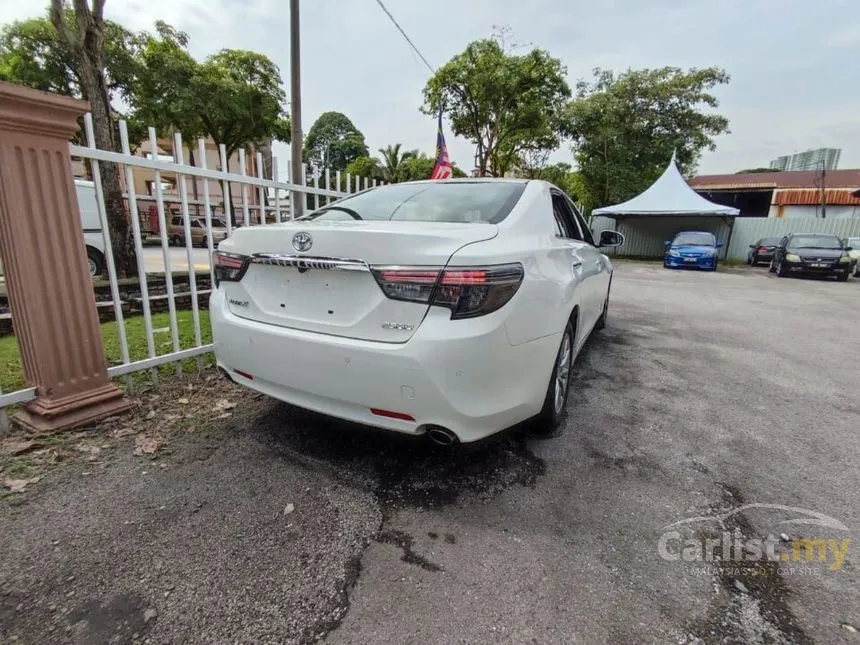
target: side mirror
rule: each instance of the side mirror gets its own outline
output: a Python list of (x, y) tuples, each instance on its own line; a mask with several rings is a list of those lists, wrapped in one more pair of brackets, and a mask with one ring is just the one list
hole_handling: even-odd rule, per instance
[(853, 247), (847, 247), (843, 250), (845, 250), (845, 252), (849, 252), (854, 250)]
[(670, 246), (672, 242), (671, 240), (668, 240), (664, 241), (664, 246), (668, 247), (669, 246)]
[(722, 248), (724, 246), (723, 243), (717, 243), (716, 246), (716, 248)]
[(602, 248), (612, 248), (621, 246), (624, 241), (624, 236), (618, 232), (612, 231), (602, 231), (600, 234), (598, 246)]
[(749, 248), (753, 249), (751, 248), (756, 248), (756, 245), (755, 244), (751, 244), (750, 243)]

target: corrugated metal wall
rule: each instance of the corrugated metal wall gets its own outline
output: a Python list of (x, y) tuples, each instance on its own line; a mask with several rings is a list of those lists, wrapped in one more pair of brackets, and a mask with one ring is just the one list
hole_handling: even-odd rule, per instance
[(738, 218), (736, 222), (729, 251), (729, 258), (746, 260), (749, 245), (756, 243), (760, 238), (781, 236), (791, 233), (819, 233), (834, 234), (841, 238), (860, 236), (860, 218), (854, 219), (765, 218)]
[[(718, 218), (640, 218), (619, 221), (617, 228), (612, 218), (597, 216), (592, 218), (591, 225), (596, 237), (603, 230), (616, 230), (625, 235), (625, 243), (613, 254), (623, 256), (662, 258), (665, 249), (664, 242), (682, 230), (707, 230), (713, 232), (719, 241), (725, 244), (728, 237), (729, 227)], [(736, 260), (745, 260), (750, 245), (765, 237), (783, 236), (789, 233), (821, 233), (834, 234), (842, 238), (860, 236), (860, 219), (760, 218), (739, 218), (735, 222), (727, 257)]]

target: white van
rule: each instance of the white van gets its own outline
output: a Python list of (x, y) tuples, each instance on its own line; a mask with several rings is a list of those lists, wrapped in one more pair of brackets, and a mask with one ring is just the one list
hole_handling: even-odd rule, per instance
[[(94, 182), (75, 179), (77, 197), (81, 214), (84, 239), (88, 260), (90, 276), (97, 276), (105, 272), (105, 247), (100, 220), (97, 207)], [(0, 277), (4, 276), (2, 263), (0, 259)]]
[(75, 179), (75, 185), (81, 217), (90, 275), (95, 276), (103, 274), (105, 270), (105, 244), (97, 206), (94, 182)]

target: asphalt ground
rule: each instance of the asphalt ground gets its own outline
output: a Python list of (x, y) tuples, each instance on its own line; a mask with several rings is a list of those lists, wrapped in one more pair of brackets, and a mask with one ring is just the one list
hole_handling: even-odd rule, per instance
[[(37, 643), (357, 643), (860, 643), (860, 614), (857, 530), (860, 525), (860, 360), (860, 279), (846, 283), (774, 277), (762, 269), (727, 269), (714, 273), (668, 271), (652, 264), (617, 263), (608, 327), (594, 335), (578, 358), (565, 426), (551, 438), (520, 426), (471, 451), (450, 451), (321, 417), (221, 385), (196, 387), (203, 407), (226, 395), (236, 405), (227, 419), (187, 422), (157, 454), (136, 455), (130, 440), (87, 460), (62, 460), (24, 491), (0, 501), (0, 642)], [(744, 560), (684, 560), (679, 549), (720, 539), (724, 531), (744, 542), (775, 535), (776, 563), (746, 549)], [(831, 539), (843, 557), (791, 561), (794, 539)], [(158, 421), (165, 399), (181, 395), (167, 391), (143, 419), (160, 428), (176, 422)], [(661, 556), (660, 542), (677, 529)]]

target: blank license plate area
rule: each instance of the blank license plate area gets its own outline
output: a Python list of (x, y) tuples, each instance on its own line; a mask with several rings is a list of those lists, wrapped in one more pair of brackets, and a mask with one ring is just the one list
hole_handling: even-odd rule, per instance
[(261, 265), (255, 267), (253, 293), (258, 306), (271, 315), (326, 324), (347, 325), (359, 320), (375, 307), (384, 296), (370, 272), (311, 269), (300, 272), (298, 268)]

